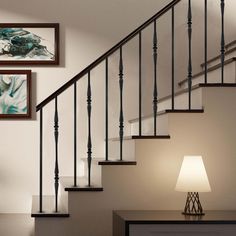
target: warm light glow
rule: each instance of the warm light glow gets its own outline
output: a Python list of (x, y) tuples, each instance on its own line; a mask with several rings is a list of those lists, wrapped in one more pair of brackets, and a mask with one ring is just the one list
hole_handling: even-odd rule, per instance
[(202, 158), (201, 156), (184, 156), (184, 158), (179, 175), (176, 186), (175, 190), (177, 191), (188, 192), (210, 192), (211, 190), (207, 175)]

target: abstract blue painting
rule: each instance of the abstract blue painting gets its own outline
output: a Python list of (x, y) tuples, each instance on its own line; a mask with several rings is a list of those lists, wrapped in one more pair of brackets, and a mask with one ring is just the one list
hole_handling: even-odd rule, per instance
[(0, 70), (0, 118), (14, 118), (21, 117), (23, 118), (30, 117), (31, 111), (30, 102), (30, 98), (31, 70)]
[(58, 64), (58, 53), (59, 34), (58, 32), (59, 28), (58, 24), (21, 24), (0, 24), (0, 62), (3, 62), (3, 64)]

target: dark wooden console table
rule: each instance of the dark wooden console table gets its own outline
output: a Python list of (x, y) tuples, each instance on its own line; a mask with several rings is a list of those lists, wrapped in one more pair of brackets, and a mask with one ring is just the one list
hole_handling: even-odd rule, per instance
[(171, 236), (192, 236), (190, 235), (199, 236), (236, 236), (236, 211), (206, 211), (204, 216), (199, 217), (187, 216), (182, 215), (180, 211), (113, 211), (113, 236), (162, 236), (166, 235)]

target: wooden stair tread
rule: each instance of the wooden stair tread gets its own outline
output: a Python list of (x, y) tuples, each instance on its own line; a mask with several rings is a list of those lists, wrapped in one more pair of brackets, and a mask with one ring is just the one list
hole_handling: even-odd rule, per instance
[(236, 83), (223, 83), (225, 84), (219, 83), (211, 83), (207, 84), (202, 83), (198, 84), (199, 86), (200, 87), (236, 87)]
[[(109, 138), (108, 141), (118, 141), (121, 139), (118, 137), (114, 137), (116, 138)], [(123, 138), (124, 142), (126, 140), (132, 140), (132, 136), (124, 136)]]
[(55, 203), (54, 205), (55, 198), (54, 196), (50, 196), (46, 195), (48, 196), (43, 196), (43, 213), (39, 212), (39, 196), (33, 196), (32, 199), (32, 204), (31, 217), (69, 217), (69, 215), (68, 211), (61, 206), (58, 207), (59, 211), (57, 212), (54, 211)]
[[(157, 113), (157, 117), (164, 114), (173, 113), (203, 113), (204, 111), (204, 109), (190, 109), (192, 110), (186, 109), (178, 109), (170, 110), (172, 109), (167, 109), (165, 110)], [(152, 118), (153, 116), (153, 114), (151, 114), (149, 115), (143, 116), (141, 119), (143, 120)], [(129, 120), (129, 124), (130, 123), (138, 122), (139, 120), (139, 118), (134, 118), (136, 119)], [(160, 135), (160, 137), (163, 136), (169, 136), (167, 135)]]
[(77, 186), (65, 187), (65, 191), (81, 192), (99, 192), (103, 191), (103, 187), (94, 185), (89, 186), (87, 185), (81, 186), (80, 184)]
[(91, 192), (96, 192), (103, 191), (103, 187), (99, 185), (93, 184), (90, 186), (89, 187), (87, 181), (88, 181), (86, 177), (78, 177), (77, 180), (77, 185), (75, 188), (74, 183), (74, 177), (61, 177), (60, 179), (60, 183), (63, 187), (65, 191), (69, 191), (86, 192), (90, 191)]
[(170, 139), (170, 135), (144, 135), (138, 136), (140, 135), (134, 135), (133, 134), (132, 139)]
[[(106, 161), (105, 158), (105, 157), (101, 158), (92, 158), (92, 162), (95, 162), (97, 164), (100, 162)], [(112, 157), (108, 157), (109, 161), (113, 162), (117, 162), (119, 160), (116, 156), (116, 158)], [(81, 158), (81, 160), (87, 162), (87, 158)], [(119, 138), (115, 138), (114, 138), (114, 140), (117, 139), (118, 142)], [(127, 160), (127, 157), (126, 158)]]
[(115, 160), (110, 160), (108, 161), (100, 161), (99, 160), (98, 165), (135, 165), (138, 163), (135, 161), (127, 161), (123, 160), (125, 161)]
[[(142, 136), (137, 135), (134, 135), (130, 136), (125, 136), (123, 140), (126, 141), (124, 140), (129, 140), (144, 139), (169, 139), (170, 137), (170, 135), (155, 135), (157, 136), (151, 135), (140, 135)], [(118, 137), (114, 137), (116, 138), (110, 138), (109, 141), (120, 141), (120, 138)]]

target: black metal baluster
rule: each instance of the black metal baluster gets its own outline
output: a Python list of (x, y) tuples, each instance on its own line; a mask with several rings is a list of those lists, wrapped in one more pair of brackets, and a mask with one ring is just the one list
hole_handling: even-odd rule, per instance
[(40, 111), (40, 162), (39, 179), (39, 212), (42, 213), (43, 211), (43, 108), (41, 108)]
[(156, 23), (156, 19), (154, 22), (154, 26), (153, 43), (153, 53), (154, 71), (154, 80), (153, 97), (153, 109), (154, 127), (154, 136), (156, 136), (157, 132), (156, 124), (157, 118), (157, 95), (158, 97), (157, 88), (157, 36)]
[(205, 29), (204, 38), (204, 42), (205, 46), (204, 57), (205, 64), (204, 67), (205, 69), (204, 68), (205, 72), (204, 74), (205, 80), (206, 85), (207, 83), (207, 71), (208, 67), (207, 62), (207, 55), (208, 49), (207, 45), (208, 47), (207, 40), (207, 0), (205, 0), (204, 5), (205, 5), (204, 8), (204, 26), (205, 24), (204, 29)]
[(174, 86), (175, 75), (174, 70), (175, 72), (175, 29), (174, 31), (175, 27), (175, 21), (173, 20), (175, 20), (174, 16), (175, 18), (174, 11), (174, 7), (172, 7), (172, 24), (171, 22), (172, 30), (172, 82), (171, 86), (172, 92), (171, 91), (172, 96), (171, 101), (172, 99), (171, 105), (172, 103), (172, 110), (174, 110), (175, 106), (174, 100), (174, 96), (175, 90), (174, 88), (175, 84)]
[(123, 62), (122, 51), (122, 47), (120, 47), (120, 53), (119, 70), (119, 78), (120, 96), (120, 111), (119, 124), (119, 128), (120, 146), (120, 161), (124, 160), (123, 159), (123, 146), (124, 126), (123, 106)]
[(105, 74), (106, 72), (105, 81), (105, 160), (108, 161), (108, 121), (109, 123), (108, 116), (108, 58), (106, 58), (105, 65)]
[(191, 4), (191, 0), (189, 0), (188, 3), (188, 37), (189, 51), (188, 74), (188, 88), (189, 100), (188, 98), (189, 106), (189, 110), (191, 110), (191, 99), (192, 81), (192, 15)]
[(74, 187), (77, 187), (77, 84), (75, 81), (74, 86)]
[(55, 212), (58, 212), (58, 198), (59, 180), (59, 174), (58, 157), (58, 147), (59, 127), (58, 123), (59, 123), (58, 113), (57, 102), (57, 96), (55, 99), (55, 107), (54, 124), (54, 128), (55, 146), (55, 171), (54, 169), (55, 179), (54, 177), (55, 181), (54, 185), (55, 187)]
[(139, 32), (139, 136), (143, 135), (142, 134), (142, 32)]
[(88, 73), (88, 79), (87, 96), (87, 103), (88, 121), (88, 136), (87, 151), (88, 171), (88, 185), (90, 188), (91, 184), (91, 171), (92, 153), (92, 149), (91, 132), (91, 108), (92, 110), (91, 104), (92, 100), (91, 99), (91, 92), (90, 75), (90, 70)]
[(225, 53), (225, 43), (224, 26), (224, 12), (225, 4), (224, 0), (221, 0), (221, 25), (222, 23), (221, 30), (221, 83), (224, 83), (224, 69)]

